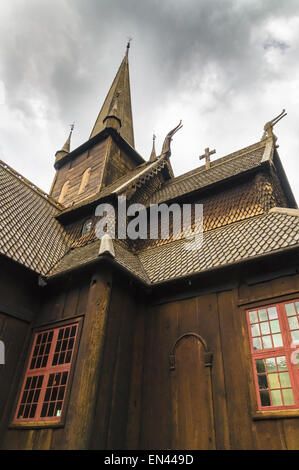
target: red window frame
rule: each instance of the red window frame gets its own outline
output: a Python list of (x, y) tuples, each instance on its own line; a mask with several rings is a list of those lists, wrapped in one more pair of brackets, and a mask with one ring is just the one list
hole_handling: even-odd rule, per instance
[[(299, 409), (299, 299), (295, 299), (282, 302), (249, 309), (246, 313), (251, 351), (252, 363), (255, 384), (258, 407), (259, 411), (272, 410)], [(275, 318), (275, 308), (277, 313), (277, 318)]]
[(76, 342), (78, 336), (79, 322), (72, 323), (54, 327), (36, 332), (34, 337), (23, 383), (17, 404), (16, 410), (13, 421), (16, 424), (46, 422), (57, 423), (61, 421), (70, 375), (71, 368)]

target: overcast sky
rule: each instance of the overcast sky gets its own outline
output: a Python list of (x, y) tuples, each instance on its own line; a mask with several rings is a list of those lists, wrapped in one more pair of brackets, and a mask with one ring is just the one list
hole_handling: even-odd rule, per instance
[(208, 146), (218, 151), (213, 158), (218, 158), (256, 142), (262, 137), (264, 124), (286, 108), (288, 115), (274, 128), (280, 146), (278, 150), (295, 195), (299, 201), (298, 175), (299, 165), (299, 4), (297, 0), (26, 0), (0, 1), (0, 158), (47, 192), (54, 176), (54, 154), (65, 142), (71, 122), (75, 121), (72, 149), (87, 140), (101, 106), (125, 52), (128, 36), (133, 38), (129, 56), (136, 150), (147, 160), (150, 156), (153, 131), (157, 136), (157, 151), (160, 152), (165, 134), (182, 119), (184, 128), (175, 135), (172, 146), (172, 163), (176, 176), (202, 164), (198, 158)]

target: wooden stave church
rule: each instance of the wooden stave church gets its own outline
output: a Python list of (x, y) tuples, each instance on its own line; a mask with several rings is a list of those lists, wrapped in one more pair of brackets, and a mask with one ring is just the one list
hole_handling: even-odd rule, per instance
[[(277, 358), (294, 352), (282, 317), (284, 304), (295, 302), (299, 297), (298, 252), (299, 244), (299, 212), (280, 160), (272, 128), (256, 143), (175, 178), (171, 167), (170, 134), (166, 137), (161, 154), (157, 156), (154, 146), (148, 163), (135, 151), (127, 50), (99, 114), (89, 140), (75, 150), (70, 151), (71, 134), (61, 151), (56, 152), (55, 166), (56, 172), (49, 196), (4, 163), (0, 163), (1, 205), (0, 339), (5, 347), (5, 364), (0, 366), (0, 449), (299, 449), (299, 411), (296, 366), (288, 360), (294, 398), (290, 405), (271, 406), (261, 403), (261, 393), (271, 394), (259, 388), (255, 361), (268, 356)], [(139, 240), (112, 240), (105, 249), (95, 233), (97, 205), (102, 202), (116, 204), (117, 196), (126, 196), (130, 203), (154, 204), (167, 203), (203, 203), (203, 246), (196, 252), (185, 250), (185, 239)], [(283, 349), (274, 348), (257, 352), (253, 350), (248, 313), (276, 305), (289, 342)], [(30, 370), (39, 339), (53, 332), (56, 343), (49, 344), (51, 358), (55, 353), (59, 334), (76, 326), (70, 362)], [(48, 387), (45, 379), (64, 372), (68, 374), (60, 411), (50, 417), (43, 411)], [(28, 380), (37, 376), (45, 377), (35, 404)], [(281, 386), (280, 397), (287, 389)]]

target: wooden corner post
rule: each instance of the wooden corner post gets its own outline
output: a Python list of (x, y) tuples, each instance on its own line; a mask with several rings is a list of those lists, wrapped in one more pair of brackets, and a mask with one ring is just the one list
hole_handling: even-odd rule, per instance
[(101, 266), (92, 276), (90, 284), (86, 311), (80, 343), (74, 379), (69, 407), (69, 415), (67, 421), (66, 437), (68, 449), (89, 449), (97, 396), (98, 384), (103, 358), (106, 329), (112, 285), (112, 274), (110, 270)]

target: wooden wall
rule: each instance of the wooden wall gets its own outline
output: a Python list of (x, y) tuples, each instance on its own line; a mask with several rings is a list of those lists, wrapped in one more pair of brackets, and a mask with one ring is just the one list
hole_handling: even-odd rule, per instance
[[(68, 278), (43, 291), (46, 299), (34, 325), (48, 325), (58, 320), (71, 319), (78, 316), (83, 318), (83, 326), (65, 423), (64, 427), (49, 429), (7, 430), (1, 447), (7, 449), (203, 449), (299, 449), (299, 418), (254, 420), (256, 405), (245, 310), (256, 303), (265, 304), (298, 296), (299, 288), (299, 275), (287, 275), (268, 281), (252, 283), (241, 282), (239, 286), (218, 292), (206, 292), (179, 300), (150, 303), (151, 296), (147, 298), (125, 278), (111, 272), (108, 268), (99, 267), (79, 278)], [(15, 376), (15, 385), (9, 393), (10, 384), (4, 389), (10, 394), (9, 403), (10, 413), (25, 360), (20, 339), (28, 336), (28, 327), (18, 320), (6, 328), (15, 328), (18, 336), (14, 353), (19, 370)], [(3, 426), (8, 427), (7, 414)], [(210, 365), (211, 352), (214, 357)]]
[[(24, 350), (9, 404), (5, 406), (10, 409), (5, 424), (6, 431), (2, 444), (3, 449), (73, 449), (96, 448), (121, 448), (126, 440), (131, 369), (133, 350), (134, 332), (137, 315), (134, 299), (134, 291), (130, 292), (131, 288), (127, 281), (119, 283), (117, 275), (113, 280), (108, 268), (100, 268), (81, 277), (65, 279), (52, 286), (43, 289), (44, 302), (35, 321), (29, 328), (24, 347), (24, 340), (18, 342), (18, 348)], [(12, 412), (26, 362), (33, 327), (50, 326), (65, 320), (73, 321), (74, 317), (82, 319), (82, 328), (70, 395), (67, 404), (66, 420), (63, 427), (19, 429), (9, 425)]]
[[(106, 139), (80, 155), (76, 156), (73, 160), (64, 164), (61, 168), (57, 170), (51, 194), (54, 199), (58, 200), (63, 186), (66, 181), (70, 182), (69, 189), (64, 199), (63, 204), (66, 206), (70, 206), (73, 202), (76, 203), (82, 202), (86, 198), (94, 194), (99, 191), (103, 175), (104, 168), (107, 149), (107, 139)], [(83, 174), (89, 167), (91, 170), (89, 182), (84, 192), (79, 195), (79, 190)]]
[[(65, 163), (62, 167), (57, 170), (51, 191), (51, 195), (54, 199), (58, 200), (65, 182), (69, 181), (69, 185), (62, 204), (68, 207), (73, 204), (81, 203), (86, 199), (123, 176), (132, 170), (136, 167), (136, 162), (122, 149), (118, 145), (110, 135), (109, 137), (93, 146), (80, 155), (75, 156), (72, 160)], [(79, 191), (83, 175), (88, 168), (91, 169), (88, 183), (83, 192), (79, 193)]]
[(13, 402), (15, 398), (15, 389), (20, 379), (20, 372), (24, 366), (24, 354), (26, 354), (26, 343), (28, 342), (30, 334), (30, 325), (38, 311), (40, 301), (38, 296), (37, 277), (28, 270), (19, 267), (16, 263), (9, 261), (1, 256), (0, 259), (0, 340), (4, 342), (5, 348), (5, 364), (0, 366), (0, 449), (1, 447), (1, 441), (9, 420)]
[[(255, 392), (245, 310), (256, 302), (267, 303), (297, 296), (299, 291), (299, 275), (284, 277), (250, 286), (243, 284), (239, 288), (217, 293), (206, 294), (184, 300), (166, 303), (151, 307), (144, 319), (144, 324), (137, 329), (135, 340), (139, 345), (139, 354), (135, 350), (136, 359), (133, 367), (130, 410), (135, 410), (129, 415), (127, 447), (146, 449), (200, 448), (213, 449), (299, 449), (299, 418), (270, 419), (258, 420), (253, 419), (256, 409)], [(170, 353), (177, 339), (183, 334), (193, 332), (199, 335), (206, 341), (208, 349), (213, 353), (213, 363), (211, 369), (211, 390), (209, 390), (209, 378), (208, 367), (204, 368), (201, 342), (192, 337), (183, 338), (181, 343), (186, 351), (177, 352), (175, 361), (179, 363), (174, 371), (169, 368)], [(215, 425), (209, 426), (211, 415)], [(206, 406), (202, 401), (202, 395), (205, 395)], [(209, 405), (212, 396), (212, 411)]]
[(136, 164), (130, 156), (123, 151), (113, 139), (112, 137), (109, 137), (108, 142), (107, 158), (105, 168), (103, 179), (103, 187), (108, 186), (118, 179), (127, 174), (136, 167)]

